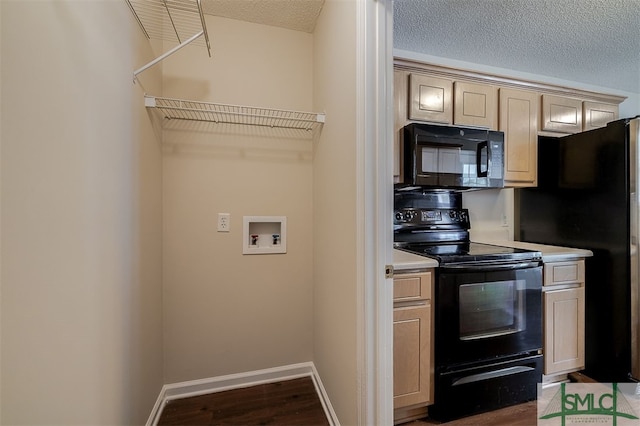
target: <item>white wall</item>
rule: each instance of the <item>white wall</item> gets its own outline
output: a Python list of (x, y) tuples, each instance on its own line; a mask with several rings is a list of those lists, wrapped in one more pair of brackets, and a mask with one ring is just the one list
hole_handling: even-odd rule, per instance
[[(1, 178), (1, 233), (2, 237), (1, 314), (2, 424), (144, 424), (162, 386), (161, 245), (161, 153), (144, 106), (141, 88), (132, 84), (132, 71), (152, 57), (148, 42), (144, 38), (125, 2), (104, 1), (83, 2), (58, 0), (46, 2), (0, 1), (2, 69)], [(157, 71), (149, 71), (147, 86), (160, 88)]]
[[(223, 375), (313, 360), (313, 297), (312, 264), (313, 248), (312, 171), (313, 141), (304, 134), (258, 127), (192, 122), (171, 122), (164, 133), (163, 195), (165, 354), (165, 379), (167, 383)], [(211, 102), (312, 112), (313, 38), (310, 34), (207, 15), (207, 27), (212, 43), (212, 58), (207, 57), (206, 49), (189, 46), (165, 61), (163, 71), (164, 96)], [(242, 216), (287, 216), (287, 254), (243, 255)], [(216, 228), (217, 213), (231, 213), (231, 232), (219, 233)]]
[(320, 139), (315, 148), (313, 168), (314, 188), (313, 204), (314, 208), (314, 361), (341, 423), (345, 425), (358, 425), (358, 356), (357, 345), (358, 286), (356, 268), (359, 256), (363, 256), (362, 247), (358, 247), (357, 232), (363, 218), (357, 216), (358, 206), (357, 179), (361, 171), (356, 152), (356, 87), (356, 30), (357, 26), (356, 1), (326, 0), (314, 34), (314, 109), (326, 111), (327, 119)]
[[(196, 49), (187, 48), (164, 63), (163, 88), (165, 96), (215, 102), (326, 112), (327, 118), (317, 141), (297, 140), (257, 129), (207, 124), (177, 124), (164, 132), (164, 185), (165, 379), (170, 382), (251, 370), (302, 361), (314, 360), (342, 425), (358, 423), (357, 281), (356, 266), (358, 257), (356, 204), (357, 200), (356, 145), (356, 2), (333, 0), (325, 2), (314, 35), (208, 16), (207, 25), (213, 42), (211, 59)], [(241, 220), (243, 215), (286, 215), (288, 219), (288, 251), (287, 255), (242, 256)], [(216, 233), (216, 215), (220, 212), (232, 213), (230, 234)]]

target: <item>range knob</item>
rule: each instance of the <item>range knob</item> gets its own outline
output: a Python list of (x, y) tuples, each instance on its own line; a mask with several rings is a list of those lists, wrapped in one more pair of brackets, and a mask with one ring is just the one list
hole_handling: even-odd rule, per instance
[(395, 220), (399, 222), (401, 222), (404, 218), (403, 214), (400, 212), (396, 212), (395, 215)]

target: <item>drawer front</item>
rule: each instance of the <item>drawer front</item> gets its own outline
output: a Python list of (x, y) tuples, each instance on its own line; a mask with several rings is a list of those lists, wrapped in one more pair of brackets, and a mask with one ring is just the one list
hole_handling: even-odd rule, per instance
[(544, 263), (544, 285), (547, 286), (576, 283), (584, 283), (585, 277), (585, 267), (584, 260), (579, 260), (575, 261)]
[(431, 299), (432, 284), (433, 274), (431, 270), (426, 272), (413, 274), (397, 275), (394, 279), (394, 302)]

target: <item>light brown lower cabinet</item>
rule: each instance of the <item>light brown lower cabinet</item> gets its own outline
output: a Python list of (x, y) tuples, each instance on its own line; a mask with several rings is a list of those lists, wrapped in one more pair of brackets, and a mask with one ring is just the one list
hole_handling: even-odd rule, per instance
[(544, 376), (543, 381), (550, 382), (555, 381), (554, 376), (561, 376), (570, 372), (578, 371), (584, 368), (585, 358), (585, 303), (584, 260), (574, 261), (545, 263), (545, 280), (543, 288), (544, 322), (544, 340), (543, 344), (544, 364)]
[(433, 402), (433, 327), (432, 290), (433, 270), (423, 272), (398, 275), (394, 278), (394, 325), (393, 329), (394, 337), (394, 422), (398, 423), (422, 416), (426, 413), (426, 407)]

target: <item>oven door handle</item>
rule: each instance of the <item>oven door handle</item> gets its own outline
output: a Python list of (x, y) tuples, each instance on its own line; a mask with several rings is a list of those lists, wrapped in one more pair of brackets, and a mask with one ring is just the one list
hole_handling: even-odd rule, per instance
[(475, 271), (498, 270), (511, 270), (531, 268), (540, 266), (540, 262), (536, 261), (531, 262), (505, 263), (492, 263), (474, 264), (470, 263), (460, 264), (441, 265), (440, 268), (444, 269), (460, 271)]
[(514, 367), (510, 367), (498, 370), (475, 374), (458, 379), (453, 382), (451, 386), (457, 386), (501, 377), (528, 372), (535, 371), (534, 367), (519, 366)]

